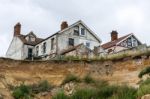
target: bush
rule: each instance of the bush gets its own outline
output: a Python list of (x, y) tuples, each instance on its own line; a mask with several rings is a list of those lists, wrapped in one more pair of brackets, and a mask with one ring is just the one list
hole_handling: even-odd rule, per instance
[(70, 75), (67, 75), (62, 84), (65, 84), (71, 82), (80, 82), (81, 80), (76, 76), (72, 74), (68, 74)]
[(54, 87), (48, 83), (49, 82), (45, 80), (45, 81), (40, 82), (39, 84), (35, 84), (31, 86), (32, 91), (33, 93), (37, 93), (49, 91)]
[(90, 83), (94, 83), (95, 81), (90, 75), (86, 75), (83, 79), (85, 83), (89, 84)]
[(141, 71), (138, 76), (140, 78), (144, 77), (143, 76), (143, 75), (148, 74), (150, 74), (150, 67), (147, 67)]
[(53, 95), (52, 99), (69, 99), (69, 97), (68, 96), (63, 93), (65, 92), (61, 92), (57, 93), (54, 97)]
[(22, 99), (22, 98), (26, 99), (30, 99), (31, 90), (30, 87), (27, 86), (23, 84), (22, 84), (18, 87), (17, 87), (14, 89), (12, 94), (15, 99)]

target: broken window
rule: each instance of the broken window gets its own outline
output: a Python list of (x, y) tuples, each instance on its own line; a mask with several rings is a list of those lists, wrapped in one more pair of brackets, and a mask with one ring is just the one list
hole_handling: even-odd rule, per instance
[(79, 36), (79, 26), (75, 26), (74, 29), (74, 35)]
[(54, 48), (54, 38), (52, 38), (51, 41), (51, 50), (55, 49)]
[(69, 38), (69, 46), (74, 46), (74, 39), (73, 38)]

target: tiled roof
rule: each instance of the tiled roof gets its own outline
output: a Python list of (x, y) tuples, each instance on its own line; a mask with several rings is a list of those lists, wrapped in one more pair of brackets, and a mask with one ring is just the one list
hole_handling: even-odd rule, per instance
[(21, 35), (17, 36), (19, 37), (21, 41), (25, 44), (34, 46), (39, 43), (43, 41), (45, 39), (39, 38), (35, 38), (35, 41), (28, 41), (24, 38), (28, 35)]
[(126, 35), (117, 39), (118, 40), (108, 42), (102, 45), (101, 47), (105, 49), (109, 48), (114, 46), (121, 41), (130, 35), (132, 34), (127, 34), (129, 35)]

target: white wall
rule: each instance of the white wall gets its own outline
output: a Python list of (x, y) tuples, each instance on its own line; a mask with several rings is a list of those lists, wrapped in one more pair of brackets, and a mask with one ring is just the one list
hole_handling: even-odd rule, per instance
[(17, 60), (21, 60), (23, 55), (22, 51), (23, 47), (23, 43), (22, 42), (18, 37), (14, 37), (7, 51), (6, 56), (8, 58), (16, 59)]
[[(86, 46), (86, 42), (90, 43), (90, 49), (92, 49), (93, 51), (94, 47), (95, 46), (99, 46), (100, 44), (98, 40), (85, 28), (85, 34), (84, 36), (81, 35), (77, 36), (73, 35), (74, 31), (74, 27), (70, 29), (69, 29), (64, 32), (60, 34), (59, 33), (58, 40), (58, 48), (59, 46), (58, 50), (60, 51), (68, 48), (68, 40), (69, 38), (73, 38), (74, 40), (74, 44), (75, 46), (79, 44), (84, 43)], [(79, 31), (82, 31), (80, 29), (83, 28), (84, 28), (81, 24), (78, 25), (79, 27)]]

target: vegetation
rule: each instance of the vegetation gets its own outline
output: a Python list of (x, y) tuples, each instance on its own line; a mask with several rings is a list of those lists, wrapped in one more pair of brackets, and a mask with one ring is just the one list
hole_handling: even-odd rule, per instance
[(39, 82), (39, 84), (35, 84), (30, 86), (32, 90), (32, 92), (37, 94), (37, 93), (50, 91), (50, 90), (54, 87), (47, 82), (49, 81), (44, 80), (46, 81)]
[(31, 90), (30, 87), (27, 86), (23, 84), (19, 85), (21, 86), (15, 88), (12, 94), (15, 99), (30, 99), (31, 94)]
[(68, 74), (70, 75), (67, 75), (62, 84), (65, 84), (71, 82), (80, 82), (81, 81), (80, 78), (79, 78), (76, 76), (72, 74)]
[(143, 75), (150, 74), (150, 67), (147, 67), (141, 71), (138, 76), (140, 78), (144, 77), (143, 76)]
[(54, 97), (53, 95), (52, 99), (68, 99), (70, 98), (66, 95), (65, 95), (63, 91), (58, 92)]
[(94, 83), (95, 81), (90, 75), (86, 75), (83, 79), (85, 83), (89, 84), (90, 83)]
[(13, 88), (11, 89), (13, 89), (13, 93), (12, 94), (15, 99), (29, 99), (34, 95), (32, 94), (37, 94), (37, 93), (50, 91), (52, 88), (52, 87), (47, 81), (43, 81), (38, 84), (31, 85), (29, 86), (22, 84), (20, 86)]
[(148, 78), (148, 79), (144, 81), (141, 83), (137, 93), (138, 97), (140, 97), (147, 94), (150, 94), (150, 78)]

